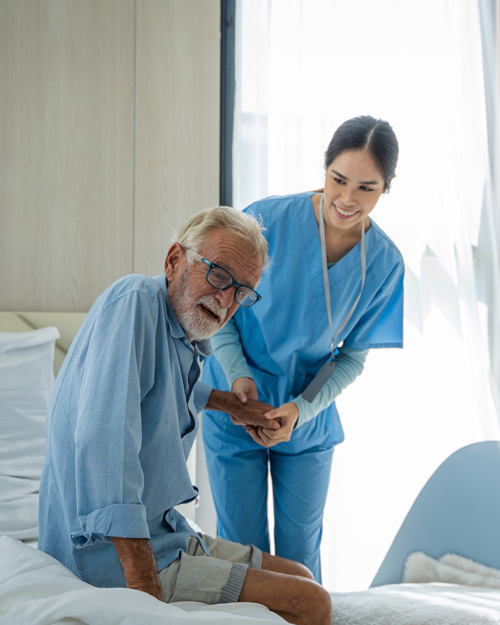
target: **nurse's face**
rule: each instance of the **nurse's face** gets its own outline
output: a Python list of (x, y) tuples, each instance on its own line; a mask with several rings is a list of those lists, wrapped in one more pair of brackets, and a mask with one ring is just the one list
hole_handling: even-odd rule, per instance
[(370, 153), (363, 150), (342, 151), (327, 168), (324, 190), (324, 203), (323, 208), (325, 223), (336, 229), (349, 230), (356, 227), (366, 217), (371, 213), (384, 191), (384, 183), (383, 176)]
[[(221, 291), (207, 282), (206, 278), (208, 267), (197, 260), (190, 266), (186, 252), (179, 244), (174, 244), (167, 255), (165, 266), (168, 283), (168, 298), (174, 313), (189, 340), (201, 340), (209, 338), (219, 330), (234, 314), (239, 306), (234, 298), (235, 286)], [(237, 236), (222, 229), (216, 229), (208, 235), (207, 239), (196, 252), (228, 271), (236, 281), (254, 288), (258, 285), (262, 271), (262, 263), (248, 245)]]

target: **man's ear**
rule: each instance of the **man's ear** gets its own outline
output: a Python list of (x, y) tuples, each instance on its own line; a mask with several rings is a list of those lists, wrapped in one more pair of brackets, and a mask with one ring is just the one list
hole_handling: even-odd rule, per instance
[(164, 265), (165, 271), (166, 276), (169, 281), (173, 279), (177, 274), (178, 276), (180, 270), (183, 269), (186, 257), (186, 252), (180, 244), (176, 242), (170, 248), (167, 253)]

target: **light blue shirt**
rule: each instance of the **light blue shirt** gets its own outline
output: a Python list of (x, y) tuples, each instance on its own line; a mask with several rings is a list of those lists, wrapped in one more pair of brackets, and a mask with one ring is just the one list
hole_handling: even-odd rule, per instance
[(197, 414), (206, 405), (212, 388), (198, 381), (201, 361), (211, 353), (210, 341), (190, 344), (169, 306), (165, 278), (164, 274), (153, 278), (137, 275), (126, 276), (109, 287), (94, 303), (73, 343), (57, 378), (47, 416), (47, 450), (40, 488), (40, 549), (56, 558), (86, 582), (103, 587), (126, 586), (123, 571), (110, 537), (150, 538), (159, 570), (171, 563), (187, 545), (190, 536), (195, 534), (183, 516), (172, 508), (195, 498), (198, 490), (191, 483), (186, 464), (198, 427)]

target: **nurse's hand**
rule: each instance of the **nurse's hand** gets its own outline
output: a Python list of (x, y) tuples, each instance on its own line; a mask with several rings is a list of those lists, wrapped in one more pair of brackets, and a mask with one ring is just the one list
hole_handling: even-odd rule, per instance
[[(252, 378), (242, 377), (235, 380), (230, 391), (238, 398), (241, 403), (246, 404), (249, 399), (258, 400), (258, 394), (255, 382)], [(245, 427), (250, 424), (242, 421), (234, 414), (229, 414), (230, 419), (233, 424)]]
[(273, 424), (277, 422), (281, 423), (280, 429), (270, 429), (265, 427), (251, 428), (246, 429), (254, 441), (260, 445), (266, 447), (271, 447), (280, 443), (289, 441), (294, 427), (299, 417), (299, 410), (294, 402), (289, 402), (277, 408), (269, 411), (264, 416)]
[(295, 424), (299, 417), (299, 411), (297, 405), (293, 402), (289, 402), (282, 405), (275, 409), (269, 410), (265, 415), (266, 419), (270, 420), (277, 419), (283, 420), (287, 421), (283, 427), (287, 425), (292, 426), (288, 428), (291, 432)]
[(255, 382), (252, 378), (243, 377), (241, 378), (237, 378), (233, 383), (231, 390), (233, 394), (235, 394), (242, 403), (246, 403), (248, 399), (258, 400), (258, 394)]

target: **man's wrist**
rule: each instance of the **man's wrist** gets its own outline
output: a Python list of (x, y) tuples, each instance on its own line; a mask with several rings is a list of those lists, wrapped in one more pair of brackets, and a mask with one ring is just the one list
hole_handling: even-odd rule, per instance
[(213, 388), (205, 408), (232, 414), (237, 409), (240, 402), (233, 393), (226, 391), (221, 391)]
[(127, 587), (145, 591), (161, 600), (162, 596), (162, 592), (161, 585), (159, 581), (156, 560), (149, 539), (133, 538), (111, 537), (114, 546), (123, 569)]

